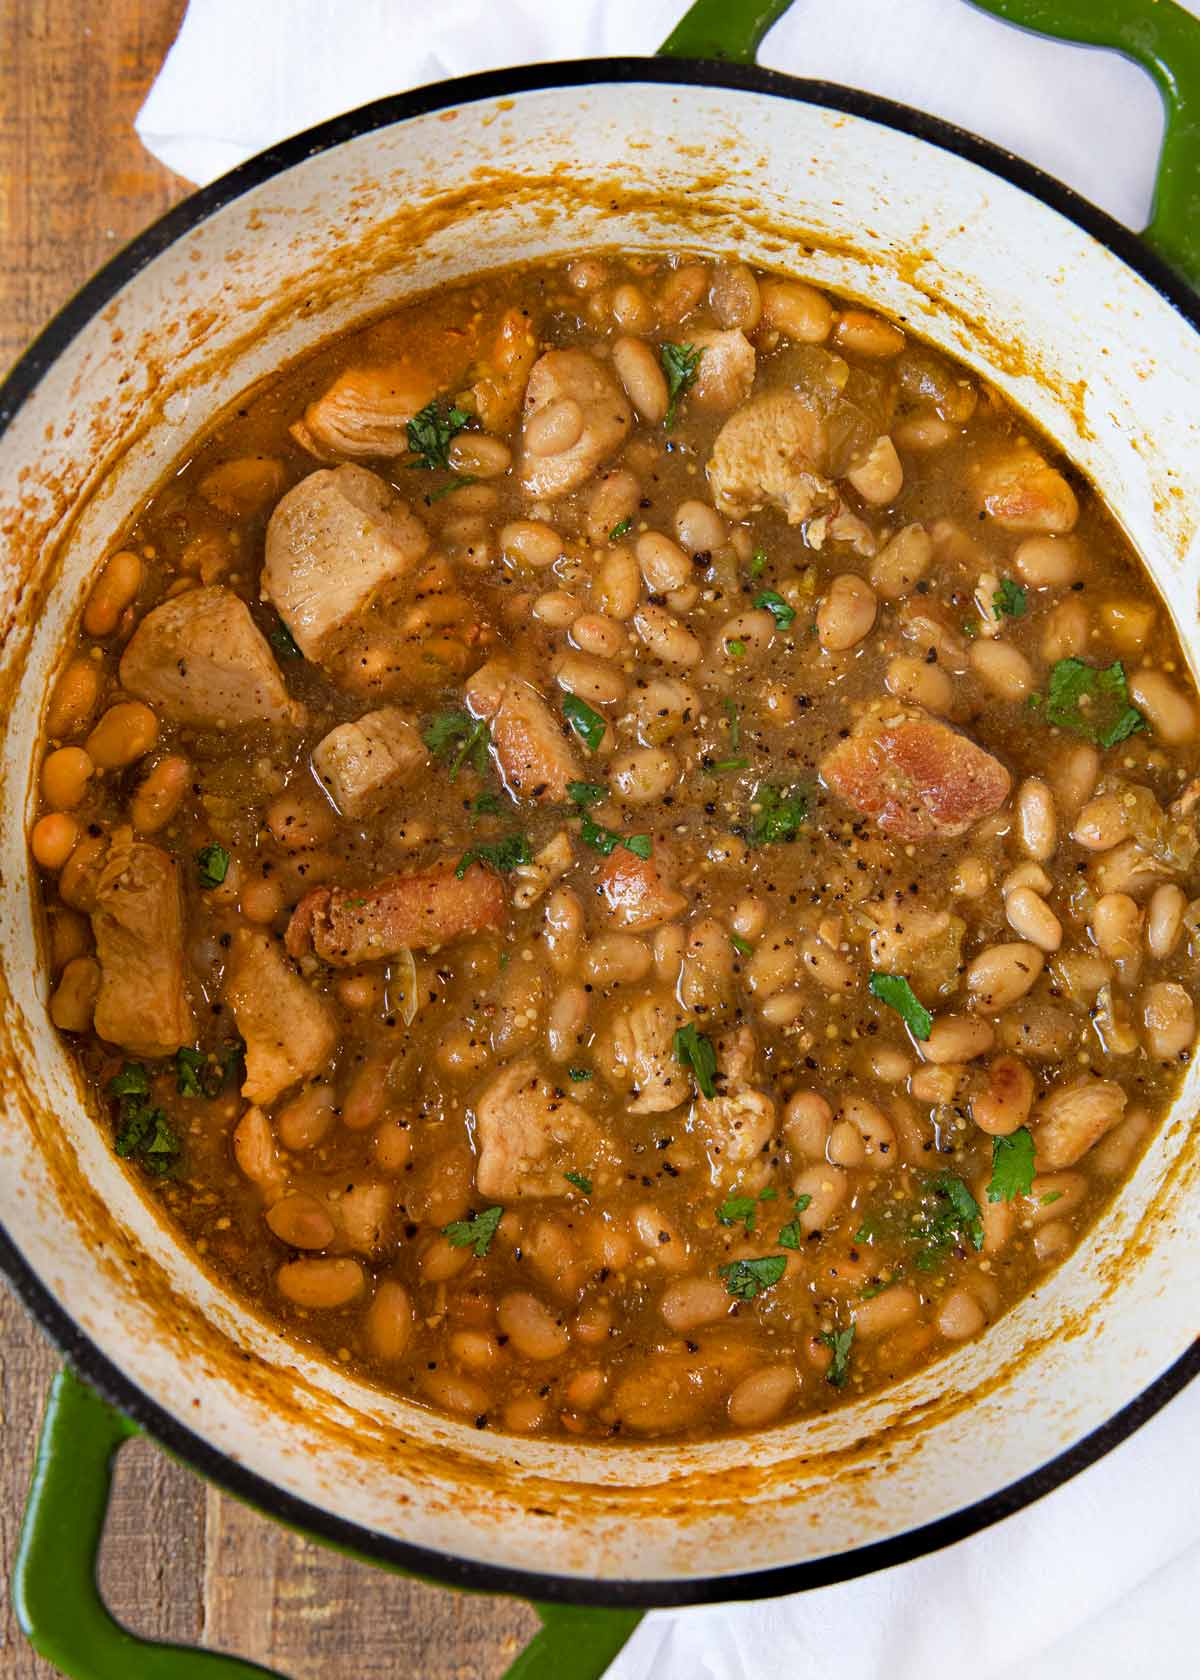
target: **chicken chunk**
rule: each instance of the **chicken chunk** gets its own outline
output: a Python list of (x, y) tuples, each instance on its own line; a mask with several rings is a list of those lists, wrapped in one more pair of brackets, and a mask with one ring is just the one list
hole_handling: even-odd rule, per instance
[(1073, 1166), (1109, 1131), (1123, 1118), (1127, 1102), (1125, 1091), (1116, 1082), (1086, 1075), (1065, 1087), (1061, 1086), (1047, 1093), (1036, 1105), (1031, 1118), (1036, 1150), (1036, 1164), (1039, 1172), (1064, 1170)]
[(484, 359), (471, 390), (471, 399), (483, 429), (496, 434), (507, 434), (517, 416), (529, 376), (537, 356), (538, 339), (534, 323), (526, 311), (512, 307), (502, 317), (491, 352)]
[(330, 636), (360, 615), (377, 592), (395, 587), (410, 577), (428, 549), (429, 537), (420, 521), (380, 477), (362, 468), (349, 465), (310, 473), (278, 502), (268, 526), (262, 580), (262, 597), (273, 602), (305, 657), (319, 662)]
[[(549, 350), (533, 366), (525, 392), (523, 435), (517, 470), (522, 488), (533, 498), (558, 497), (578, 488), (623, 444), (632, 424), (632, 408), (610, 370), (581, 349)], [(553, 453), (537, 453), (531, 445), (530, 421), (553, 405), (562, 405), (565, 420), (576, 414), (579, 431), (570, 445)]]
[(513, 905), (519, 909), (527, 909), (537, 902), (552, 884), (565, 875), (573, 865), (574, 857), (569, 833), (565, 829), (557, 832), (535, 855), (530, 863), (517, 865), (513, 872), (516, 882), (513, 893)]
[(437, 386), (433, 374), (398, 362), (384, 366), (347, 368), (290, 429), (299, 444), (320, 460), (363, 459), (402, 455), (408, 450), (407, 423), (437, 395)]
[(91, 918), (101, 976), (94, 1021), (96, 1034), (135, 1055), (159, 1058), (194, 1040), (195, 1026), (185, 982), (182, 902), (176, 865), (167, 853), (150, 843), (134, 840), (130, 829), (117, 830), (97, 877)]
[(423, 872), (388, 877), (361, 891), (322, 887), (303, 897), (293, 913), (286, 935), (287, 950), (295, 957), (313, 949), (322, 960), (338, 968), (391, 958), (403, 950), (433, 950), (461, 936), (500, 928), (508, 906), (499, 876), (475, 863), (459, 879), (453, 861)]
[(688, 1130), (699, 1136), (706, 1150), (713, 1186), (726, 1189), (739, 1182), (757, 1189), (757, 1179), (764, 1177), (762, 1157), (775, 1130), (776, 1108), (770, 1097), (752, 1088), (757, 1046), (750, 1029), (743, 1027), (721, 1037), (715, 1046), (717, 1061), (717, 1095), (711, 1098), (697, 1096), (688, 1119)]
[(582, 775), (565, 722), (556, 717), (540, 694), (503, 659), (495, 659), (477, 669), (465, 688), (465, 701), (473, 716), (487, 721), (494, 754), (507, 790), (514, 798), (562, 804), (567, 798), (567, 784)]
[(821, 762), (820, 773), (827, 787), (857, 810), (876, 821), (881, 829), (900, 841), (915, 842), (947, 838), (965, 833), (973, 824), (1001, 808), (1010, 791), (1011, 775), (999, 761), (962, 734), (918, 711), (900, 709), (886, 702), (872, 708), (849, 738), (836, 745)]
[(292, 1085), (321, 1071), (337, 1046), (337, 1027), (331, 1008), (302, 978), (270, 935), (257, 929), (241, 928), (234, 936), (224, 993), (245, 1044), (246, 1079), (240, 1091), (247, 1101), (254, 1105), (269, 1104)]
[(601, 1169), (619, 1164), (618, 1157), (591, 1116), (542, 1075), (532, 1057), (507, 1064), (490, 1082), (475, 1105), (475, 1122), (479, 1151), (475, 1178), (480, 1195), (490, 1202), (507, 1203), (520, 1197), (564, 1195), (571, 1188), (564, 1175), (568, 1170), (592, 1175)]
[(748, 401), (728, 419), (715, 440), (707, 470), (716, 508), (738, 520), (771, 505), (783, 511), (790, 526), (799, 524), (836, 501), (834, 486), (824, 472), (828, 446), (826, 425), (816, 405), (799, 391), (784, 390), (765, 393)]
[(214, 586), (187, 590), (150, 611), (140, 623), (123, 653), (118, 674), (125, 691), (153, 705), (163, 719), (186, 726), (207, 729), (235, 728), (260, 723), (291, 727), (304, 723), (304, 708), (290, 699), (269, 644), (257, 628), (244, 602), (228, 588)]
[(245, 455), (223, 461), (207, 472), (197, 485), (201, 495), (220, 512), (231, 518), (246, 518), (261, 512), (282, 493), (288, 477), (282, 461), (271, 456)]
[(977, 505), (1003, 529), (1018, 532), (1063, 534), (1072, 531), (1078, 519), (1078, 501), (1066, 479), (1026, 442), (1021, 442), (1015, 448), (984, 463), (979, 470), (975, 486)]
[(935, 910), (914, 902), (909, 894), (898, 890), (890, 898), (862, 904), (861, 909), (869, 929), (871, 962), (873, 970), (907, 976), (921, 990), (932, 990), (943, 993), (953, 989), (962, 970), (962, 946), (967, 926), (962, 918), (944, 909)]
[(356, 819), (382, 807), (396, 790), (409, 786), (429, 761), (429, 754), (416, 727), (395, 707), (385, 707), (331, 730), (312, 751), (312, 765), (342, 815)]
[(654, 857), (645, 860), (619, 846), (600, 867), (597, 889), (604, 900), (610, 922), (618, 928), (641, 931), (655, 928), (675, 919), (686, 910), (688, 901), (674, 886), (666, 872), (664, 860)]
[(701, 353), (694, 383), (687, 398), (692, 405), (713, 411), (730, 410), (748, 399), (754, 382), (756, 367), (756, 354), (753, 346), (741, 330), (701, 331), (689, 334), (689, 343)]
[(691, 1089), (689, 1074), (674, 1056), (674, 1035), (687, 1019), (671, 994), (655, 992), (629, 1002), (597, 1037), (592, 1051), (602, 1075), (613, 1088), (632, 1096), (626, 1107), (631, 1114), (665, 1113), (687, 1100)]

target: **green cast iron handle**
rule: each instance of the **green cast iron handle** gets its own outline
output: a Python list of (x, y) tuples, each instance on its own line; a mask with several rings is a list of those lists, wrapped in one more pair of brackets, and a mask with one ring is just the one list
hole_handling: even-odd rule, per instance
[[(65, 1366), (54, 1380), (46, 1410), (13, 1575), (13, 1601), (21, 1627), (36, 1650), (71, 1680), (285, 1680), (277, 1672), (223, 1653), (141, 1639), (116, 1621), (103, 1603), (97, 1586), (96, 1569), (117, 1452), (141, 1431), (93, 1393)], [(504, 1680), (598, 1680), (632, 1633), (642, 1613), (535, 1603), (543, 1627), (509, 1669)]]
[[(1193, 286), (1200, 288), (1200, 106), (1200, 21), (1173, 0), (970, 0), (973, 5), (1009, 23), (1062, 40), (1112, 49), (1138, 63), (1153, 78), (1165, 106), (1166, 128), (1156, 181), (1151, 221), (1142, 236), (1150, 246)], [(752, 64), (765, 32), (788, 8), (789, 0), (698, 0), (659, 50), (665, 55)]]
[[(45, 1419), (14, 1572), (13, 1596), (21, 1626), (37, 1650), (73, 1680), (260, 1680), (272, 1672), (224, 1654), (141, 1640), (117, 1623), (100, 1600), (96, 1567), (116, 1452), (139, 1431), (64, 1369), (54, 1383)], [(1192, 200), (1200, 195), (1200, 24), (1172, 0), (971, 0), (972, 4), (1009, 22), (1055, 37), (1115, 49), (1145, 67), (1157, 84), (1166, 109), (1166, 131), (1147, 242), (1190, 283), (1200, 286), (1200, 217), (1191, 216)], [(510, 1669), (504, 1680), (598, 1680), (640, 1621), (640, 1612), (538, 1604), (543, 1628)], [(791, 0), (697, 0), (659, 51), (664, 55), (751, 64), (766, 30), (787, 10)]]

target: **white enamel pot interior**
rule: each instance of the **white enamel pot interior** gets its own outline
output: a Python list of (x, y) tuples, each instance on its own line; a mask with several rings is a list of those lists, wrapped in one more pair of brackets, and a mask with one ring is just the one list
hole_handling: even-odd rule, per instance
[(501, 1437), (400, 1403), (297, 1349), (214, 1282), (166, 1228), (112, 1153), (49, 1022), (25, 839), (33, 802), (39, 717), (56, 662), (95, 569), (123, 523), (207, 423), (238, 393), (327, 336), (411, 294), (487, 267), (607, 245), (736, 253), (870, 300), (978, 370), (1036, 419), (1102, 488), (1168, 601), (1192, 657), (1199, 648), (1195, 534), (1200, 517), (1200, 341), (1186, 295), (1114, 225), (1002, 155), (881, 102), (761, 73), (624, 60), (478, 78), (377, 105), (279, 148), (189, 201), (95, 281), (33, 350), (9, 384), (1, 452), (4, 778), (0, 818), (3, 1110), (0, 1126), (0, 1210), (8, 1235), (6, 1264), (28, 1301), (100, 1388), (198, 1467), (279, 1515), (369, 1553), (455, 1580), (600, 1601), (665, 1602), (777, 1592), (896, 1560), (1007, 1512), (1109, 1444), (1193, 1373), (1200, 1228), (1195, 1141), (1196, 1071), (1115, 1208), (1057, 1274), (986, 1336), (883, 1394), (819, 1419), (715, 1444), (594, 1446)]

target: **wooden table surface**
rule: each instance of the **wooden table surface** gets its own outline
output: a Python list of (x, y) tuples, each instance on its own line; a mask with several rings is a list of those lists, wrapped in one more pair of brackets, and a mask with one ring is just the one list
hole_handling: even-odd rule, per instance
[[(101, 1584), (113, 1612), (139, 1633), (233, 1651), (297, 1680), (479, 1680), (500, 1675), (537, 1626), (532, 1610), (515, 1602), (450, 1593), (375, 1571), (281, 1530), (203, 1483), (146, 1441), (123, 1450), (101, 1565)], [(0, 368), (6, 368), (65, 299), (121, 246), (189, 190), (145, 152), (133, 132), (133, 118), (181, 21), (185, 0), (0, 0)], [(60, 1360), (11, 1295), (0, 1286), (0, 1579), (8, 1581), (45, 1393)], [(6, 1589), (0, 1611), (0, 1675), (6, 1680), (42, 1680), (56, 1672), (31, 1651), (13, 1620)]]

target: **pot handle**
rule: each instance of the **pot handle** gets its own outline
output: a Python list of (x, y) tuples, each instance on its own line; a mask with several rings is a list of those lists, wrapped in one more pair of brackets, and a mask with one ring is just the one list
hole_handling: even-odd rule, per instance
[(1173, 0), (971, 0), (972, 4), (1008, 22), (1056, 38), (1115, 50), (1144, 68), (1155, 82), (1165, 107), (1166, 127), (1156, 180), (1151, 221), (1141, 235), (1147, 244), (1192, 285), (1200, 288), (1200, 110), (1200, 21)]
[[(1174, 0), (971, 0), (972, 4), (1006, 22), (1067, 41), (1113, 49), (1141, 65), (1155, 81), (1165, 106), (1166, 130), (1157, 176), (1151, 222), (1142, 235), (1146, 242), (1192, 285), (1200, 288), (1200, 190), (1200, 22)], [(753, 64), (763, 37), (788, 8), (791, 0), (696, 0), (658, 51), (663, 56)]]
[[(70, 1680), (249, 1680), (284, 1680), (277, 1672), (223, 1653), (143, 1640), (114, 1620), (99, 1595), (96, 1572), (116, 1456), (122, 1446), (142, 1431), (104, 1402), (65, 1365), (53, 1382), (43, 1423), (12, 1579), (13, 1600), (20, 1626), (36, 1650)], [(536, 1603), (543, 1627), (506, 1673), (505, 1680), (598, 1680), (640, 1622), (641, 1612)]]
[(71, 1680), (236, 1680), (264, 1680), (273, 1672), (225, 1654), (142, 1640), (118, 1623), (104, 1605), (97, 1586), (96, 1566), (109, 1499), (114, 1462), (121, 1445), (141, 1432), (64, 1367), (53, 1382), (45, 1414), (13, 1573), (12, 1594), (19, 1623), (35, 1649)]

